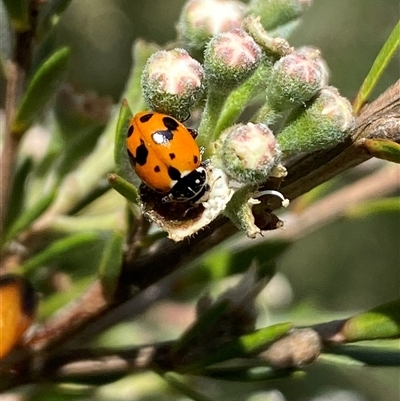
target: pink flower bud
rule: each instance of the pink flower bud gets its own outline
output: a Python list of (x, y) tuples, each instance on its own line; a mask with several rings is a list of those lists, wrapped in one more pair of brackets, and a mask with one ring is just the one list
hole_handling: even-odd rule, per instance
[(208, 44), (205, 51), (204, 58), (204, 66), (209, 84), (214, 86), (217, 90), (226, 89), (230, 90), (237, 86), (245, 80), (252, 74), (259, 64), (262, 53), (260, 48), (255, 42), (253, 38), (244, 31), (240, 29), (235, 29), (230, 31), (214, 36)]
[(228, 128), (228, 133), (223, 133), (224, 141), (221, 148), (221, 158), (226, 172), (234, 179), (240, 182), (249, 183), (261, 183), (266, 181), (270, 172), (280, 161), (281, 152), (272, 131), (265, 124), (254, 124), (250, 122), (245, 125), (238, 125)]
[(322, 86), (322, 78), (323, 76), (321, 66), (316, 62), (300, 54), (291, 54), (281, 58), (275, 63), (273, 67), (267, 95), (268, 102), (275, 110), (280, 111), (294, 106), (303, 104), (314, 96)]
[(204, 88), (204, 72), (201, 64), (190, 56), (186, 50), (177, 48), (169, 51), (162, 50), (155, 53), (148, 59), (142, 75), (142, 81), (143, 95), (150, 108), (159, 112), (170, 114), (179, 119), (186, 119), (190, 110), (202, 95)]
[(314, 47), (310, 46), (303, 46), (301, 47), (296, 49), (296, 53), (304, 56), (308, 59), (313, 61), (318, 64), (321, 69), (322, 73), (322, 75), (321, 86), (325, 86), (328, 85), (329, 81), (330, 71), (326, 61), (325, 60), (322, 56), (320, 50)]
[(239, 1), (233, 0), (189, 0), (186, 4), (182, 11), (179, 22), (177, 26), (178, 32), (183, 42), (193, 49), (203, 49), (208, 40), (214, 35), (239, 27), (244, 16), (244, 4)]

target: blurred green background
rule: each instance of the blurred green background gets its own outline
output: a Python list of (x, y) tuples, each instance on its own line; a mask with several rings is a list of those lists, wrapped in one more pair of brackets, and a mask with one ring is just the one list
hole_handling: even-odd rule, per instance
[[(350, 219), (342, 218), (304, 237), (289, 248), (279, 260), (277, 269), (282, 275), (281, 290), (289, 289), (287, 299), (274, 303), (264, 297), (260, 300), (269, 304), (268, 312), (260, 320), (260, 324), (268, 324), (272, 321), (293, 320), (297, 325), (340, 318), (393, 299), (400, 295), (400, 217), (398, 211)], [(93, 90), (102, 95), (110, 95), (118, 101), (132, 65), (131, 49), (133, 40), (141, 38), (163, 44), (175, 39), (175, 25), (184, 0), (163, 1), (107, 0), (73, 0), (56, 29), (56, 40), (59, 45), (71, 45), (72, 57), (68, 80), (83, 90)], [(313, 5), (304, 17), (303, 23), (289, 41), (294, 46), (313, 45), (320, 49), (331, 70), (331, 84), (337, 87), (344, 96), (353, 98), (382, 46), (400, 17), (399, 0), (314, 0)], [(255, 386), (192, 379), (200, 388), (207, 388), (219, 399), (244, 400), (243, 393), (278, 388), (287, 400), (316, 401), (375, 401), (400, 399), (400, 369), (364, 368), (347, 365), (343, 368), (320, 363), (308, 369), (309, 373), (304, 379), (279, 381)], [(181, 305), (181, 321), (177, 322), (172, 319), (171, 327), (158, 328), (161, 320), (168, 319), (167, 304), (143, 315), (139, 325), (127, 325), (116, 329), (103, 337), (104, 344), (120, 344), (143, 341), (148, 342), (162, 335), (177, 336), (186, 324), (185, 316), (191, 314)], [(132, 387), (137, 391), (137, 400), (185, 400), (176, 393), (165, 390), (165, 384), (159, 384), (154, 374), (139, 375), (133, 387), (131, 377), (99, 389), (95, 396), (95, 400), (132, 400)], [(397, 52), (374, 92), (374, 98), (400, 77), (400, 56)], [(54, 393), (48, 388), (42, 388), (37, 395), (37, 400), (85, 399), (83, 393), (72, 387)], [(343, 175), (337, 185), (348, 183), (380, 167), (382, 163), (373, 161), (369, 168), (361, 167)], [(81, 267), (81, 255), (77, 255), (75, 260), (68, 258), (61, 263), (74, 277), (74, 266)], [(91, 250), (92, 262), (99, 253), (97, 248)], [(178, 296), (170, 314), (176, 315)], [(210, 263), (221, 264), (221, 258), (216, 257)], [(273, 401), (282, 401), (277, 394)], [(89, 274), (81, 271), (79, 275)]]

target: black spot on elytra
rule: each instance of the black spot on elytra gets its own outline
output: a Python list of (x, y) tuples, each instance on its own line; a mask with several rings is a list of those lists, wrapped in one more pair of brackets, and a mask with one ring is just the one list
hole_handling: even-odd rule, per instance
[(154, 113), (150, 113), (146, 114), (140, 117), (140, 119), (139, 119), (141, 123), (143, 123), (147, 122), (153, 117)]
[(197, 155), (194, 155), (193, 160), (194, 164), (196, 164), (196, 166), (198, 162), (198, 158)]
[(167, 129), (171, 131), (175, 131), (179, 126), (179, 124), (176, 120), (171, 117), (170, 117), (166, 116), (168, 117), (163, 117), (163, 121), (164, 125)]
[(168, 174), (171, 179), (172, 180), (176, 181), (179, 180), (181, 175), (178, 169), (175, 168), (170, 166), (169, 168), (168, 166)]
[(157, 173), (161, 171), (160, 166), (156, 165), (154, 168), (154, 172), (156, 172)]
[(135, 156), (136, 163), (142, 166), (146, 164), (148, 155), (149, 154), (148, 150), (145, 145), (143, 140), (141, 140), (141, 145), (139, 145), (136, 149), (136, 158)]
[(133, 167), (136, 165), (136, 161), (133, 155), (130, 151), (131, 150), (127, 149), (127, 153), (131, 164)]
[(174, 153), (170, 153), (169, 156), (171, 160), (175, 159), (176, 155)]
[(128, 129), (127, 136), (128, 138), (133, 134), (134, 130), (134, 129), (133, 125), (130, 125)]

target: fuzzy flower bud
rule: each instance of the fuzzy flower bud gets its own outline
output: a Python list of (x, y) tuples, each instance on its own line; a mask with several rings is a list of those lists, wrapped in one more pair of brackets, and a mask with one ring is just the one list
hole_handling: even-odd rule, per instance
[(306, 328), (304, 329), (297, 329), (274, 343), (266, 350), (260, 354), (260, 357), (273, 366), (279, 368), (288, 368), (304, 366), (313, 362), (317, 359), (321, 352), (322, 345), (321, 340), (317, 332), (312, 329)]
[(221, 153), (221, 158), (225, 171), (234, 179), (240, 182), (247, 183), (261, 183), (265, 181), (271, 171), (280, 161), (281, 152), (272, 131), (265, 124), (254, 124), (250, 122), (245, 125), (237, 125), (228, 129), (228, 133), (225, 132), (221, 138), (223, 142), (220, 149)]
[(311, 4), (311, 0), (252, 0), (249, 4), (249, 9), (248, 14), (252, 14), (260, 16), (263, 27), (267, 30), (271, 30), (288, 23), (300, 17)]
[(148, 59), (142, 74), (142, 89), (144, 98), (149, 107), (155, 111), (162, 112), (169, 114), (180, 120), (187, 118), (190, 110), (200, 98), (204, 90), (204, 72), (201, 64), (190, 56), (186, 50), (177, 48), (169, 51), (162, 50), (155, 53)]
[(177, 27), (178, 33), (181, 40), (189, 47), (193, 49), (202, 50), (210, 38), (215, 35), (235, 28), (239, 28), (244, 16), (244, 4), (235, 0), (189, 0), (183, 9)]
[(274, 110), (281, 111), (290, 108), (294, 106), (303, 104), (314, 96), (322, 86), (322, 79), (323, 75), (321, 67), (318, 63), (299, 54), (290, 54), (279, 59), (274, 65), (271, 74), (269, 86), (267, 89), (267, 101)]
[(318, 64), (322, 72), (321, 86), (327, 86), (329, 82), (330, 72), (329, 68), (326, 61), (321, 55), (320, 50), (314, 47), (310, 46), (303, 46), (296, 49), (296, 53), (305, 57), (309, 60), (311, 60)]
[(340, 95), (336, 88), (332, 87), (324, 87), (309, 107), (299, 114), (297, 118), (278, 135), (277, 140), (284, 155), (288, 156), (294, 154), (301, 152), (311, 152), (330, 148), (345, 140), (349, 132), (355, 126), (355, 120), (350, 102), (345, 98)]
[(210, 86), (215, 89), (222, 91), (232, 90), (243, 82), (252, 74), (259, 64), (261, 59), (262, 53), (260, 48), (255, 42), (253, 38), (244, 31), (240, 29), (234, 29), (234, 30), (216, 35), (211, 40), (207, 45), (204, 56), (204, 65), (207, 78)]

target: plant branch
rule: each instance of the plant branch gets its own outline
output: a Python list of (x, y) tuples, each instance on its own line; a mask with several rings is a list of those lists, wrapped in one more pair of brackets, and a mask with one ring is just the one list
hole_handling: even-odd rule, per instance
[(17, 64), (9, 62), (7, 66), (7, 81), (6, 88), (5, 111), (5, 136), (1, 154), (0, 183), (0, 233), (3, 233), (7, 210), (8, 199), (10, 195), (12, 178), (13, 178), (14, 162), (15, 157), (19, 142), (18, 138), (12, 135), (11, 128), (16, 109), (16, 105), (18, 100), (18, 90), (21, 86), (24, 78), (24, 74)]
[[(171, 357), (175, 344), (174, 340), (149, 345), (145, 345), (119, 350), (104, 348), (95, 349), (91, 348), (75, 348), (72, 353), (70, 349), (42, 360), (41, 374), (55, 381), (66, 380), (80, 381), (91, 380), (95, 377), (102, 377), (113, 376), (121, 377), (127, 374), (139, 372), (146, 369), (159, 369), (160, 365), (172, 370), (181, 368), (179, 360), (175, 361)], [(322, 353), (354, 354), (356, 361), (358, 353), (362, 358), (361, 363), (368, 363), (369, 359), (374, 365), (386, 366), (386, 362), (378, 357), (387, 353), (390, 357), (389, 365), (394, 364), (396, 367), (399, 363), (399, 356), (389, 350), (370, 346), (363, 346), (356, 349), (350, 347), (347, 349), (342, 346), (353, 341), (346, 336), (346, 325), (352, 320), (370, 312), (366, 312), (349, 318), (318, 324), (304, 328), (295, 328), (283, 337), (275, 341), (265, 350), (258, 354), (259, 360), (255, 360), (256, 366), (265, 363), (275, 369), (295, 369), (307, 365), (316, 361)], [(210, 372), (217, 372), (219, 368), (214, 368)], [(387, 336), (384, 335), (380, 337), (386, 340)], [(392, 319), (391, 315), (388, 315), (388, 320)], [(377, 308), (386, 308), (385, 305)]]
[(18, 148), (20, 137), (13, 134), (12, 130), (12, 126), (25, 78), (31, 67), (32, 52), (34, 35), (38, 12), (36, 3), (32, 1), (29, 4), (29, 8), (30, 29), (24, 32), (15, 32), (15, 45), (14, 49), (13, 60), (8, 63), (5, 106), (5, 119), (6, 123), (5, 132), (4, 143), (1, 154), (0, 171), (0, 235), (3, 233), (9, 198), (14, 174), (16, 153)]

